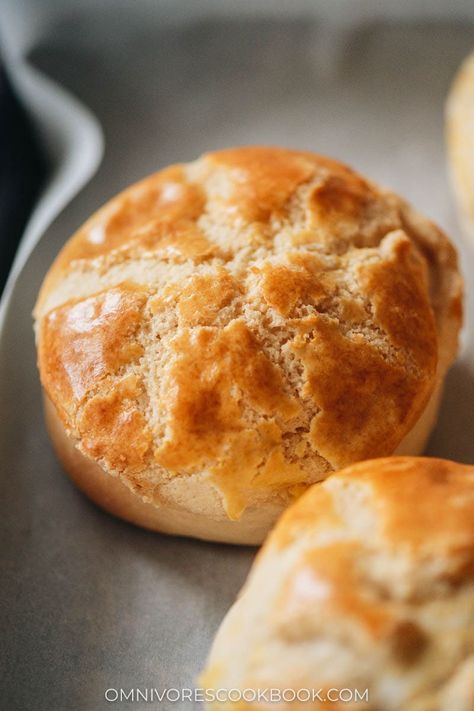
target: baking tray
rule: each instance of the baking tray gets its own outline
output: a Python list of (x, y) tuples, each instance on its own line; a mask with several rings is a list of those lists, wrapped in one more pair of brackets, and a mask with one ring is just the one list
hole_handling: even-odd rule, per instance
[[(474, 43), (474, 27), (464, 23), (402, 24), (366, 23), (329, 38), (314, 18), (201, 18), (189, 23), (162, 25), (157, 18), (126, 23), (103, 4), (97, 13), (72, 11), (51, 19), (29, 44), (29, 64), (76, 96), (95, 116), (105, 136), (105, 156), (95, 176), (55, 219), (11, 281), (5, 301), (0, 360), (1, 473), (0, 482), (2, 562), (0, 585), (2, 659), (0, 709), (7, 711), (75, 711), (103, 709), (190, 709), (199, 705), (192, 702), (106, 701), (106, 689), (163, 689), (191, 687), (203, 665), (215, 630), (242, 584), (255, 550), (162, 536), (137, 529), (98, 510), (69, 483), (51, 451), (43, 423), (30, 315), (39, 285), (51, 261), (67, 238), (95, 208), (127, 184), (171, 162), (191, 159), (206, 150), (231, 145), (261, 143), (307, 148), (337, 157), (405, 196), (446, 229), (461, 248), (466, 280), (474, 281), (473, 256), (463, 247), (448, 184), (443, 143), (443, 104), (453, 72)], [(429, 454), (474, 462), (474, 369), (471, 297), (462, 355), (449, 375), (440, 418), (428, 448)], [(78, 181), (72, 169), (70, 194), (88, 179), (101, 155), (98, 134), (91, 150), (86, 130), (75, 149), (93, 152)]]

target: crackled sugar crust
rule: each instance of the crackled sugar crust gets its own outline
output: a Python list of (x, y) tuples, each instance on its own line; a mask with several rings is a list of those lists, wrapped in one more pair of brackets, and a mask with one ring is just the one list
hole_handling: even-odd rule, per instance
[(444, 235), (395, 196), (382, 191), (340, 163), (313, 154), (272, 148), (241, 148), (208, 154), (192, 164), (172, 166), (142, 181), (107, 203), (67, 243), (46, 277), (36, 308), (39, 365), (43, 387), (78, 449), (150, 502), (164, 503), (166, 482), (191, 475), (203, 475), (220, 493), (227, 516), (237, 519), (249, 504), (268, 499), (286, 502), (334, 469), (362, 459), (392, 453), (419, 418), (435, 386), (455, 354), (461, 314), (461, 289), (454, 250)]
[[(369, 700), (349, 708), (384, 711), (471, 711), (474, 702), (474, 467), (441, 460), (424, 458), (396, 457), (360, 463), (337, 473), (311, 489), (283, 514), (258, 556), (240, 597), (220, 626), (201, 685), (211, 689), (369, 689)], [(211, 709), (235, 708), (232, 703), (214, 704)], [(302, 703), (297, 709), (313, 708), (312, 704)], [(327, 704), (341, 710), (349, 705)], [(263, 708), (258, 703), (240, 708)], [(296, 708), (282, 704), (275, 708)]]

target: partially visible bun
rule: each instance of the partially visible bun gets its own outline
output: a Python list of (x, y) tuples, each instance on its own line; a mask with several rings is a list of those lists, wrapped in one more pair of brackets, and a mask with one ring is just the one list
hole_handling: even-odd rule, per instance
[(77, 483), (101, 506), (136, 523), (168, 532), (242, 543), (259, 543), (279, 513), (310, 484), (323, 479), (334, 469), (368, 457), (421, 452), (435, 418), (444, 376), (456, 353), (461, 316), (461, 283), (454, 250), (444, 234), (393, 194), (385, 192), (340, 163), (310, 153), (271, 148), (239, 148), (206, 155), (194, 163), (167, 168), (128, 189), (96, 213), (65, 246), (45, 279), (35, 310), (40, 374), (45, 396), (54, 409), (48, 418), (59, 455)]
[[(470, 711), (474, 706), (474, 467), (436, 459), (395, 457), (360, 463), (337, 473), (312, 488), (283, 515), (260, 552), (240, 596), (224, 620), (214, 642), (207, 668), (200, 682), (213, 694), (214, 690), (321, 689), (324, 697), (330, 689), (368, 692), (368, 699), (353, 704), (327, 704), (330, 708), (372, 711)], [(318, 704), (284, 705), (272, 704), (271, 709), (318, 708)], [(251, 710), (270, 708), (263, 703), (254, 702), (237, 707)], [(233, 703), (208, 704), (210, 709), (234, 709)]]
[(446, 110), (447, 144), (450, 169), (454, 191), (458, 206), (462, 223), (465, 228), (466, 234), (471, 240), (474, 247), (474, 52), (465, 59), (454, 79), (448, 99)]

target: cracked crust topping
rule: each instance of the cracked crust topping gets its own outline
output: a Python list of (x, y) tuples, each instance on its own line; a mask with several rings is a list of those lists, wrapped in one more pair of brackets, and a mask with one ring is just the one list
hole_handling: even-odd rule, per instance
[(376, 187), (340, 163), (306, 152), (257, 147), (232, 149), (206, 155), (194, 163), (167, 168), (131, 187), (105, 205), (68, 241), (47, 275), (36, 305), (39, 368), (43, 386), (80, 450), (148, 499), (160, 501), (160, 483), (173, 477), (199, 473), (209, 478), (222, 494), (227, 515), (235, 519), (258, 495), (286, 500), (336, 468), (364, 458), (391, 454), (420, 417), (434, 387), (455, 355), (461, 315), (461, 287), (454, 250), (445, 236), (431, 223), (415, 214), (401, 199)]

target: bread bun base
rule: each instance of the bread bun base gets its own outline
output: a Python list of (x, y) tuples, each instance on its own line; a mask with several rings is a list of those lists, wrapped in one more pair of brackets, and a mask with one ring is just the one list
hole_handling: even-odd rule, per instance
[[(181, 507), (173, 507), (168, 504), (158, 506), (144, 501), (127, 487), (118, 477), (108, 475), (101, 466), (81, 453), (67, 434), (50, 399), (44, 396), (46, 424), (58, 457), (67, 473), (81, 491), (103, 509), (116, 516), (144, 528), (169, 534), (193, 537), (205, 540), (246, 545), (260, 545), (283, 509), (281, 504), (273, 502), (263, 502), (254, 507), (248, 507), (238, 522), (228, 519), (222, 509), (213, 516), (191, 512)], [(421, 417), (396, 450), (395, 454), (406, 455), (418, 455), (422, 453), (436, 419), (441, 398), (442, 387), (439, 383)]]

